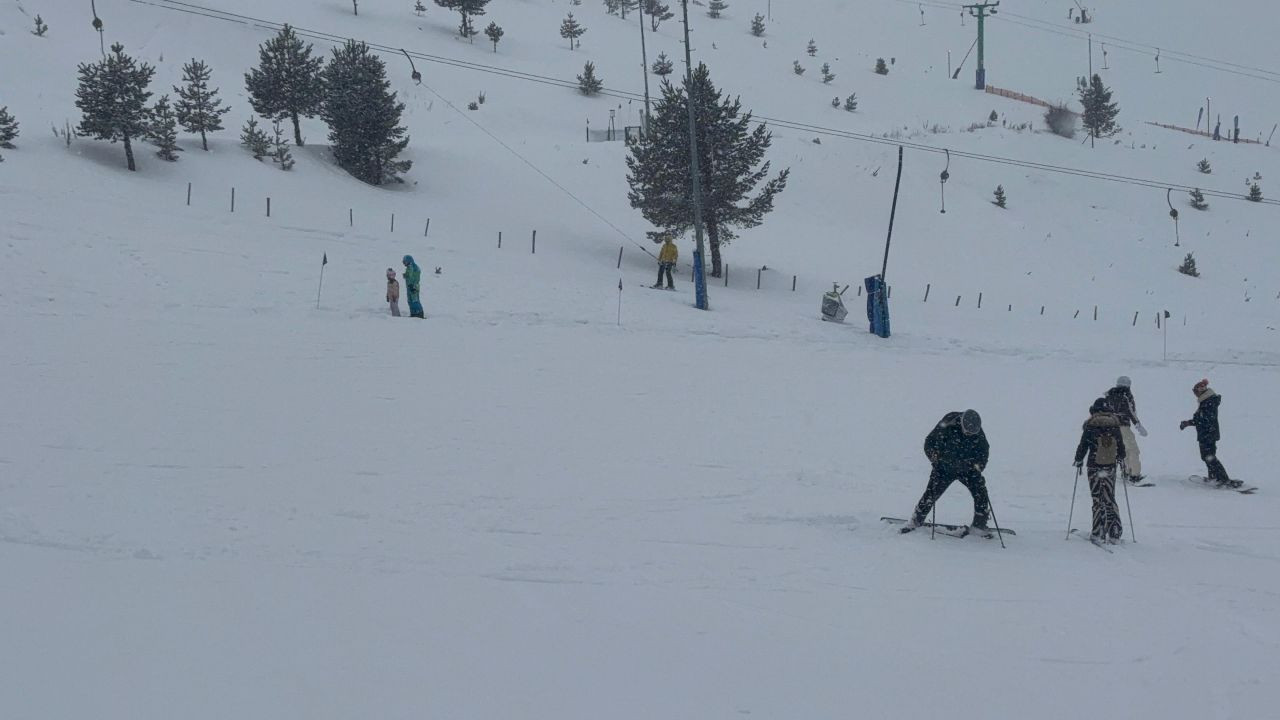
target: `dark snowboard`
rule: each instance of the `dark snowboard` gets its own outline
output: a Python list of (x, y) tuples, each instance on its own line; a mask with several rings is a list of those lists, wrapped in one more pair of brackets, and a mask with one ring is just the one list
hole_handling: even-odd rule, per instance
[(1245, 484), (1236, 487), (1220, 485), (1204, 476), (1192, 475), (1187, 479), (1191, 484), (1211, 489), (1222, 490), (1231, 490), (1243, 494), (1253, 494), (1258, 491), (1258, 487)]

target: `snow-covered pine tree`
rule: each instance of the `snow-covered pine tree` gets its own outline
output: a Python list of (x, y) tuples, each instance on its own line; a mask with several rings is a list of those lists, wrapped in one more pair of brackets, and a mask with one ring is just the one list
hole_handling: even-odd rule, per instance
[(390, 87), (384, 62), (370, 51), (364, 42), (348, 41), (344, 46), (334, 49), (329, 62), (321, 74), (326, 93), (320, 116), (328, 125), (333, 154), (337, 163), (355, 177), (369, 184), (380, 185), (390, 181), (404, 182), (400, 175), (411, 168), (412, 161), (395, 159), (407, 147), (409, 140), (405, 128), (399, 124), (404, 107)]
[(875, 65), (874, 71), (876, 74), (885, 75), (889, 74), (889, 70), (887, 64), (883, 58), (878, 58)]
[(241, 140), (242, 146), (249, 150), (255, 159), (260, 161), (270, 153), (270, 140), (264, 131), (259, 128), (256, 117), (251, 116), (242, 129)]
[(833, 98), (831, 101), (831, 107), (838, 109), (840, 106), (840, 100), (838, 96)]
[(294, 133), (294, 144), (301, 147), (304, 143), (300, 130), (300, 118), (317, 116), (324, 101), (324, 88), (320, 76), (324, 61), (322, 57), (313, 57), (313, 45), (303, 43), (287, 23), (277, 35), (259, 47), (260, 65), (245, 75), (246, 88), (254, 111), (268, 120), (291, 120)]
[(13, 142), (18, 136), (18, 132), (19, 124), (14, 116), (9, 113), (7, 105), (0, 108), (0, 148), (9, 149), (15, 149)]
[(162, 95), (156, 103), (151, 112), (151, 120), (146, 138), (158, 147), (157, 154), (161, 159), (172, 162), (179, 159), (176, 153), (182, 150), (177, 146), (178, 132), (177, 128), (178, 122), (167, 95)]
[(580, 91), (583, 95), (592, 96), (598, 94), (603, 88), (603, 83), (595, 74), (595, 67), (593, 63), (589, 61), (585, 63), (583, 73), (577, 76)]
[(722, 12), (728, 8), (728, 3), (723, 0), (709, 0), (708, 5), (708, 16), (715, 19), (721, 18)]
[(471, 18), (485, 15), (489, 0), (435, 0), (436, 5), (449, 9), (458, 11), (462, 17), (459, 27), (459, 36), (471, 40), (480, 32), (474, 28)]
[(1198, 171), (1204, 174), (1211, 174), (1212, 170), (1211, 166), (1209, 161), (1205, 158), (1200, 161), (1197, 165)]
[(414, 11), (417, 16), (421, 17), (425, 12), (427, 8), (423, 4), (421, 0), (415, 0)]
[(1205, 199), (1203, 194), (1199, 188), (1194, 188), (1190, 194), (1190, 205), (1195, 209), (1203, 211), (1208, 209), (1209, 205)]
[(656, 33), (661, 23), (672, 19), (674, 15), (667, 4), (662, 3), (661, 0), (643, 0), (643, 12), (649, 17), (650, 21), (651, 30)]
[(295, 162), (292, 157), (289, 147), (289, 142), (279, 120), (276, 120), (273, 125), (273, 137), (271, 141), (272, 149), (271, 155), (274, 163), (279, 165), (282, 171), (287, 171), (291, 170)]
[[(789, 169), (768, 180), (771, 164), (763, 159), (773, 139), (764, 124), (753, 126), (751, 113), (743, 113), (739, 99), (725, 100), (712, 83), (706, 66), (700, 64), (693, 74), (694, 113), (697, 127), (701, 178), (703, 218), (711, 250), (712, 276), (719, 277), (722, 272), (721, 248), (736, 237), (734, 229), (757, 227), (772, 209), (775, 196), (785, 189)], [(693, 226), (692, 194), (690, 173), (687, 82), (678, 87), (666, 81), (654, 110), (650, 133), (630, 145), (627, 161), (630, 203), (653, 225), (667, 232), (683, 233)]]
[(766, 27), (765, 24), (765, 19), (763, 15), (757, 13), (754, 17), (751, 24), (751, 32), (754, 36), (759, 37), (764, 36)]
[(1112, 91), (1104, 85), (1099, 75), (1094, 74), (1090, 80), (1088, 86), (1078, 91), (1080, 101), (1084, 108), (1082, 115), (1082, 123), (1095, 139), (1109, 137), (1120, 131), (1120, 127), (1115, 123), (1120, 109), (1116, 103), (1111, 102)]
[(998, 113), (993, 109), (988, 117), (988, 122), (993, 123), (997, 122), (999, 118)]
[(793, 63), (793, 70), (794, 74), (798, 75), (802, 75), (806, 72), (806, 68), (803, 67), (797, 59)]
[(571, 11), (560, 27), (560, 36), (569, 40), (571, 50), (580, 45), (579, 38), (586, 32), (586, 28), (577, 22)]
[(821, 68), (822, 76), (822, 80), (824, 84), (829, 84), (836, 77), (834, 73), (832, 73), (829, 63), (824, 63)]
[(222, 101), (218, 96), (218, 88), (209, 89), (208, 83), (211, 76), (211, 69), (202, 61), (194, 59), (183, 66), (183, 81), (185, 85), (181, 87), (174, 86), (174, 92), (179, 96), (175, 108), (178, 121), (187, 132), (200, 135), (203, 149), (208, 151), (207, 134), (222, 130), (221, 116), (229, 112), (230, 108), (222, 106)]
[(652, 72), (660, 77), (664, 78), (672, 73), (674, 69), (672, 61), (666, 56), (665, 52), (660, 52), (652, 67)]
[(619, 14), (621, 6), (621, 0), (604, 0), (604, 4), (606, 8), (606, 12), (609, 14)]
[(1007, 199), (1003, 185), (998, 185), (994, 193), (994, 197), (993, 204), (1000, 208), (1005, 209), (1007, 206)]
[(857, 110), (858, 104), (855, 92), (847, 97), (844, 103), (844, 109), (849, 112), (854, 112)]
[(35, 24), (35, 29), (31, 32), (38, 37), (45, 37), (46, 34), (49, 28), (44, 22), (38, 13), (34, 20)]
[(484, 32), (493, 45), (493, 50), (496, 54), (498, 44), (504, 34), (504, 30), (495, 22), (491, 22), (486, 28)]
[(815, 57), (818, 51), (818, 47), (815, 40), (811, 38), (807, 46), (807, 52), (810, 57)]
[(83, 113), (78, 129), (79, 134), (110, 142), (123, 141), (128, 169), (136, 172), (136, 168), (131, 141), (146, 134), (150, 121), (150, 109), (147, 104), (152, 94), (147, 89), (156, 69), (145, 63), (140, 64), (125, 53), (123, 45), (116, 43), (111, 46), (111, 52), (99, 63), (87, 64), (83, 63), (78, 66), (79, 86), (76, 92), (76, 105)]
[(1179, 266), (1178, 271), (1183, 274), (1194, 277), (1199, 277), (1200, 275), (1198, 271), (1193, 253), (1188, 252), (1184, 259), (1183, 263)]
[(1255, 202), (1261, 202), (1263, 198), (1262, 190), (1258, 182), (1254, 182), (1250, 184), (1250, 191), (1247, 197), (1248, 200)]

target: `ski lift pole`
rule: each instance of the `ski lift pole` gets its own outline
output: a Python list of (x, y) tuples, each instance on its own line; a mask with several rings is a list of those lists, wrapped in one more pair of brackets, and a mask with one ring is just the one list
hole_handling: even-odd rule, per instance
[(1170, 216), (1173, 220), (1175, 225), (1175, 247), (1180, 247), (1179, 216), (1178, 210), (1174, 208), (1171, 202), (1171, 198), (1172, 188), (1168, 189), (1166, 199), (1170, 209)]
[(949, 170), (950, 158), (949, 149), (944, 149), (946, 156), (946, 166), (940, 175), (941, 197), (941, 214), (945, 214), (945, 184), (949, 178)]
[(98, 33), (100, 37), (100, 52), (105, 60), (105, 56), (104, 24), (96, 12), (96, 0), (91, 0), (91, 11), (93, 15), (92, 26)]
[(415, 83), (420, 85), (422, 82), (422, 76), (420, 72), (416, 70), (416, 66), (413, 61), (412, 57), (408, 54), (406, 50), (402, 48), (401, 51), (410, 63), (411, 67), (411, 77), (415, 82)]
[(893, 228), (896, 215), (896, 208), (898, 201), (903, 165), (904, 148), (901, 144), (898, 149), (898, 166), (887, 236), (885, 250), (880, 277), (882, 283), (885, 283), (887, 271), (887, 264), (888, 260)]

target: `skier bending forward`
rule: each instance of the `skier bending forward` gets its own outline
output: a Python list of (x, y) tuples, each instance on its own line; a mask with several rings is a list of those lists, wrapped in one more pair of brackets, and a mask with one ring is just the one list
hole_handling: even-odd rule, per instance
[(1088, 457), (1088, 477), (1093, 507), (1092, 539), (1099, 542), (1116, 542), (1124, 535), (1115, 495), (1117, 471), (1126, 459), (1126, 447), (1120, 419), (1110, 411), (1109, 401), (1100, 397), (1090, 408), (1090, 417), (1084, 424), (1081, 440), (1076, 450), (1074, 464), (1077, 469), (1082, 468), (1087, 453)]
[(973, 520), (970, 527), (976, 530), (986, 530), (990, 509), (990, 502), (982, 473), (989, 459), (989, 444), (981, 426), (981, 418), (976, 411), (970, 409), (963, 412), (948, 412), (925, 439), (924, 452), (933, 465), (928, 485), (904, 531), (920, 527), (938, 499), (952, 483), (958, 481), (968, 489), (973, 498), (974, 508)]

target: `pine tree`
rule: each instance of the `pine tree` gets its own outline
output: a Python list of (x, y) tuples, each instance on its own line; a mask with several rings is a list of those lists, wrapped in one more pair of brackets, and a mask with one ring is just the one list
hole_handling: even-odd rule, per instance
[(1261, 188), (1257, 181), (1250, 184), (1250, 191), (1247, 199), (1254, 202), (1260, 202), (1263, 200), (1263, 196)]
[(34, 20), (35, 24), (35, 29), (31, 32), (38, 37), (45, 37), (48, 30), (48, 26), (43, 21), (40, 15), (38, 13)]
[(586, 32), (586, 28), (578, 23), (575, 19), (571, 11), (562, 23), (560, 30), (561, 37), (569, 40), (571, 50), (580, 45), (579, 38)]
[(253, 111), (267, 119), (291, 120), (294, 132), (294, 144), (300, 147), (304, 145), (300, 130), (300, 118), (317, 116), (324, 101), (324, 88), (320, 76), (324, 61), (322, 57), (312, 57), (312, 44), (304, 45), (290, 26), (286, 24), (278, 35), (259, 47), (260, 59), (259, 66), (244, 76)]
[(606, 12), (609, 14), (619, 14), (621, 6), (621, 0), (604, 0), (604, 4), (606, 8)]
[(498, 44), (504, 34), (504, 30), (495, 22), (491, 22), (485, 29), (485, 33), (486, 35), (492, 43), (494, 52), (496, 53)]
[(993, 109), (988, 117), (988, 121), (991, 123), (994, 123), (998, 121), (999, 117), (996, 111)]
[(1203, 194), (1199, 188), (1194, 188), (1190, 195), (1190, 203), (1193, 208), (1201, 211), (1209, 209), (1209, 205), (1206, 201)]
[(838, 109), (840, 106), (840, 100), (838, 96), (832, 98), (831, 103), (831, 107)]
[(420, 0), (415, 0), (415, 4), (414, 9), (415, 14), (420, 17), (426, 12), (426, 8)]
[(1209, 162), (1207, 158), (1201, 160), (1197, 165), (1197, 169), (1204, 174), (1211, 174), (1212, 170)]
[(6, 105), (0, 108), (0, 148), (7, 149), (15, 149), (13, 142), (19, 135), (18, 129), (19, 125), (15, 117), (10, 114)]
[(662, 22), (671, 20), (674, 16), (667, 5), (658, 0), (643, 0), (643, 11), (650, 19), (651, 30), (656, 32)]
[(822, 76), (822, 80), (824, 84), (829, 84), (836, 76), (831, 71), (829, 63), (824, 63), (821, 68)]
[(1112, 91), (1104, 85), (1099, 75), (1094, 74), (1086, 88), (1081, 88), (1078, 92), (1080, 101), (1083, 106), (1082, 123), (1095, 139), (1109, 137), (1119, 132), (1120, 128), (1115, 122), (1119, 109), (1116, 103), (1111, 102)]
[[(706, 65), (699, 65), (693, 75), (693, 103), (699, 150), (702, 216), (711, 249), (712, 275), (719, 278), (722, 271), (721, 248), (737, 237), (733, 229), (757, 227), (772, 209), (775, 196), (785, 189), (789, 169), (768, 180), (771, 163), (763, 160), (773, 138), (764, 125), (753, 126), (751, 113), (743, 113), (739, 99), (724, 99), (711, 82)], [(655, 107), (650, 133), (630, 145), (627, 161), (630, 203), (652, 224), (666, 232), (683, 233), (693, 226), (692, 193), (690, 172), (687, 82), (678, 87), (664, 81), (661, 96)]]
[(459, 11), (461, 18), (459, 29), (459, 35), (464, 38), (471, 39), (480, 32), (472, 25), (471, 18), (485, 15), (489, 0), (434, 0), (437, 5), (444, 8)]
[(808, 44), (807, 48), (807, 52), (811, 57), (815, 57), (818, 51), (818, 47), (815, 40), (811, 39)]
[(757, 13), (754, 17), (751, 24), (751, 33), (758, 38), (764, 35), (766, 29), (764, 16)]
[(603, 88), (603, 83), (595, 74), (595, 65), (591, 62), (586, 62), (583, 73), (577, 76), (580, 91), (583, 95), (592, 96), (598, 94)]
[(343, 47), (334, 49), (330, 61), (321, 74), (326, 94), (320, 115), (328, 126), (332, 149), (336, 162), (355, 177), (369, 184), (380, 185), (390, 181), (403, 182), (399, 175), (411, 169), (412, 161), (395, 159), (407, 147), (409, 140), (405, 128), (399, 125), (404, 106), (390, 89), (384, 62), (370, 51), (364, 42), (348, 41)]
[(628, 10), (636, 10), (639, 6), (639, 0), (620, 0), (619, 6), (620, 4), (621, 18), (626, 19)]
[(242, 146), (249, 150), (255, 159), (261, 161), (263, 157), (269, 154), (271, 142), (267, 135), (258, 126), (256, 117), (251, 116), (242, 129), (241, 142)]
[(664, 78), (672, 73), (674, 69), (672, 61), (662, 51), (655, 60), (652, 67), (652, 73), (662, 78)]
[(857, 110), (858, 104), (856, 97), (856, 92), (847, 97), (844, 103), (844, 109), (849, 112), (854, 112)]
[(1007, 201), (1005, 191), (1002, 185), (998, 185), (994, 193), (994, 197), (993, 204), (1000, 208), (1005, 209)]
[(123, 141), (128, 169), (136, 172), (131, 140), (146, 135), (150, 120), (150, 109), (147, 104), (152, 94), (147, 89), (156, 69), (145, 63), (140, 64), (124, 53), (124, 47), (118, 43), (111, 45), (111, 52), (99, 63), (78, 65), (79, 86), (76, 92), (76, 105), (83, 113), (78, 129), (80, 134), (112, 142)]
[(1188, 252), (1181, 266), (1179, 266), (1178, 271), (1183, 274), (1194, 277), (1199, 277), (1195, 259), (1192, 253)]
[(802, 75), (806, 72), (806, 68), (803, 67), (797, 59), (793, 63), (793, 70), (794, 74), (798, 75)]
[(170, 103), (168, 95), (162, 95), (156, 103), (151, 112), (151, 121), (146, 138), (158, 147), (157, 155), (164, 160), (172, 162), (179, 159), (176, 153), (182, 150), (177, 145), (178, 133), (177, 128), (178, 122)]
[(207, 134), (224, 129), (221, 123), (221, 116), (229, 112), (229, 108), (223, 107), (216, 88), (210, 90), (207, 85), (211, 75), (211, 71), (204, 62), (193, 59), (183, 67), (183, 77), (184, 87), (173, 87), (179, 98), (175, 106), (177, 120), (187, 132), (200, 134), (203, 150), (208, 151)]
[(271, 142), (273, 163), (278, 164), (283, 172), (291, 170), (295, 162), (292, 157), (289, 147), (289, 142), (279, 120), (275, 120), (273, 127), (273, 132), (274, 136)]
[(885, 75), (889, 74), (889, 70), (887, 64), (883, 58), (878, 58), (875, 65), (874, 71), (876, 74)]
[(728, 3), (723, 0), (710, 0), (708, 4), (708, 16), (716, 19), (720, 18), (724, 10), (728, 8)]

